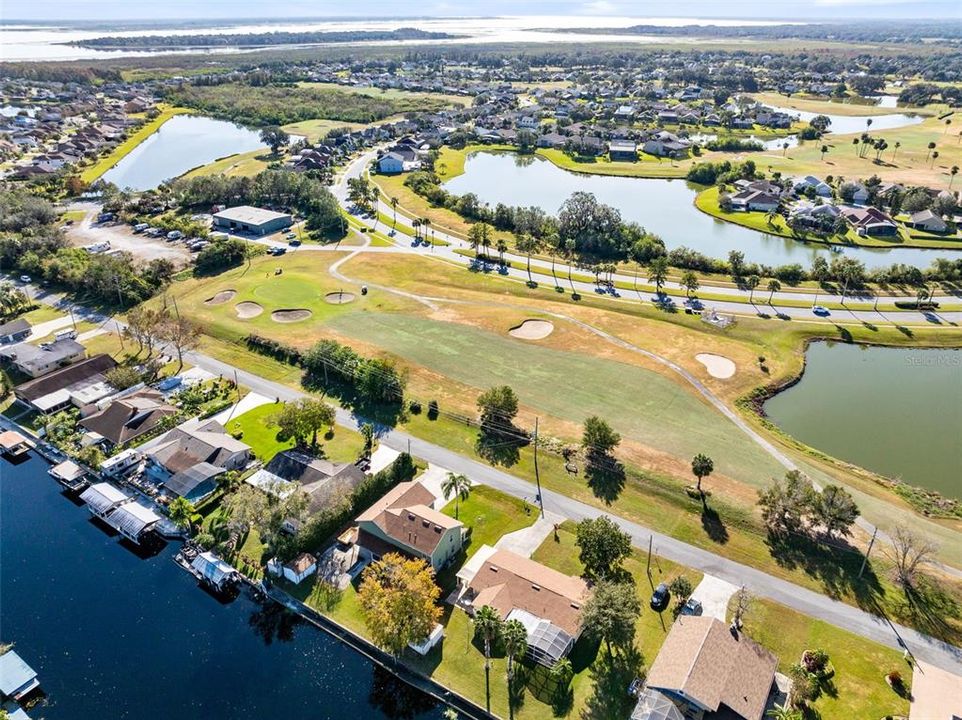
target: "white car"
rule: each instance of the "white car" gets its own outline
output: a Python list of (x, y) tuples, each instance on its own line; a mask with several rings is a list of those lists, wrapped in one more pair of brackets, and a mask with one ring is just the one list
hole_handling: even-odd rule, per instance
[(21, 275), (19, 279), (21, 283), (28, 284), (32, 282), (32, 280), (30, 276), (23, 274), (25, 275)]
[(820, 316), (830, 316), (830, 311), (823, 306), (815, 305), (812, 309), (813, 314)]

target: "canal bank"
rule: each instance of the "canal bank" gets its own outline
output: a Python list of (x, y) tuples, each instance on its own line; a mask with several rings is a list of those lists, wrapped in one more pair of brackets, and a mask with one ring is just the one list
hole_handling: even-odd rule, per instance
[(87, 720), (140, 718), (147, 707), (153, 716), (231, 718), (243, 715), (297, 719), (342, 718), (346, 713), (373, 718), (407, 717), (440, 720), (443, 706), (275, 603), (261, 603), (245, 592), (229, 604), (200, 589), (195, 579), (172, 562), (177, 547), (171, 543), (146, 552), (112, 534), (48, 476), (48, 463), (34, 453), (16, 465), (0, 457), (0, 597), (3, 607), (3, 640), (14, 643), (42, 677), (47, 700), (33, 715), (51, 719)]

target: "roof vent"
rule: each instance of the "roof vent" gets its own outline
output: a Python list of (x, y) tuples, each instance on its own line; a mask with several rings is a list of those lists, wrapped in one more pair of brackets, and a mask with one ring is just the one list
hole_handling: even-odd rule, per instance
[(541, 587), (539, 585), (533, 584), (531, 586), (533, 590), (538, 591), (542, 590), (541, 589)]

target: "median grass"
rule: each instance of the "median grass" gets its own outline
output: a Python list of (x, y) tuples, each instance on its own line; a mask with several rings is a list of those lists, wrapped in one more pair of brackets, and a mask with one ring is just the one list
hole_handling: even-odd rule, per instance
[(163, 105), (158, 105), (159, 115), (146, 123), (133, 133), (106, 155), (97, 160), (94, 164), (84, 169), (81, 173), (81, 179), (86, 183), (92, 183), (99, 178), (163, 125), (168, 120), (176, 115), (190, 113), (190, 109)]

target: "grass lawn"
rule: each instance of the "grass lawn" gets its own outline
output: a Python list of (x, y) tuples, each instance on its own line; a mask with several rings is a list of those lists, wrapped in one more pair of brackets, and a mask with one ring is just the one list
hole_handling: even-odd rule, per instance
[(612, 161), (603, 156), (595, 158), (573, 158), (562, 150), (552, 149), (538, 149), (536, 154), (547, 159), (560, 168), (579, 173), (647, 178), (684, 178), (689, 168), (693, 163), (693, 159), (672, 160), (642, 153), (637, 161)]
[[(278, 429), (269, 425), (270, 418), (280, 412), (281, 405), (270, 403), (252, 409), (228, 423), (227, 428), (229, 433), (243, 432), (242, 441), (249, 445), (257, 458), (266, 464), (276, 453), (294, 446), (294, 440), (283, 441), (277, 438)], [(329, 435), (319, 434), (318, 441), (323, 451), (323, 456), (335, 462), (355, 462), (363, 448), (364, 442), (360, 434), (343, 427), (338, 427)]]
[(763, 484), (772, 476), (781, 476), (781, 468), (761, 448), (683, 386), (657, 372), (629, 364), (517, 341), (507, 335), (508, 324), (500, 335), (465, 325), (398, 314), (350, 313), (331, 319), (330, 326), (341, 334), (374, 344), (409, 362), (481, 390), (502, 383), (508, 378), (525, 405), (576, 423), (593, 414), (604, 416), (622, 434), (657, 448), (669, 448), (678, 456), (689, 457), (705, 451), (714, 459), (718, 471), (751, 484)]
[(460, 508), (453, 499), (442, 509), (445, 515), (459, 518), (471, 532), (466, 548), (465, 559), (469, 558), (483, 545), (493, 545), (504, 535), (532, 525), (537, 519), (537, 513), (533, 506), (517, 498), (507, 495), (487, 486), (474, 485), (471, 490), (468, 499), (460, 502)]
[(292, 135), (297, 135), (306, 137), (308, 141), (313, 143), (318, 142), (324, 138), (331, 129), (338, 128), (346, 128), (352, 131), (365, 127), (364, 124), (323, 119), (314, 119), (289, 124), (282, 126), (283, 130)]
[(160, 113), (155, 119), (149, 121), (128, 137), (108, 154), (98, 160), (92, 165), (84, 169), (81, 174), (81, 179), (87, 183), (92, 183), (111, 168), (148, 137), (158, 130), (165, 122), (175, 115), (189, 113), (189, 109), (159, 105)]
[(61, 318), (65, 316), (65, 313), (49, 305), (41, 304), (34, 309), (21, 315), (17, 319), (25, 319), (33, 326)]
[(224, 175), (230, 177), (250, 177), (258, 174), (267, 168), (270, 158), (270, 152), (268, 148), (260, 148), (246, 153), (241, 153), (220, 158), (207, 165), (201, 166), (187, 172), (184, 176), (189, 178), (213, 175)]
[(891, 715), (908, 715), (909, 701), (900, 697), (886, 684), (885, 675), (892, 670), (899, 670), (905, 678), (911, 678), (911, 670), (900, 653), (768, 600), (755, 599), (745, 621), (745, 633), (779, 657), (779, 672), (785, 673), (792, 664), (797, 663), (806, 649), (824, 649), (829, 655), (836, 672), (813, 707), (821, 718), (849, 718), (853, 720), (872, 720)]

